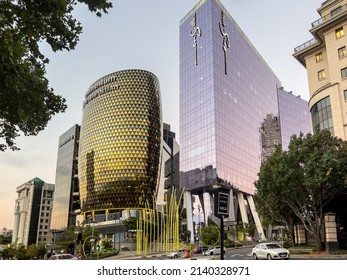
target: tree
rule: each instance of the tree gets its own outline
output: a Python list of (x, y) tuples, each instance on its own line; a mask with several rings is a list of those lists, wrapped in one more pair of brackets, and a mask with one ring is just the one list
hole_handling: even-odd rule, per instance
[(37, 248), (36, 244), (32, 244), (28, 246), (26, 250), (26, 254), (28, 258), (32, 260), (37, 258), (38, 256), (38, 246)]
[(262, 163), (258, 177), (258, 181), (255, 182), (255, 186), (257, 190), (256, 194), (254, 195), (254, 199), (257, 210), (263, 219), (265, 224), (278, 225), (285, 226), (290, 232), (291, 240), (294, 240), (294, 225), (298, 220), (295, 214), (286, 202), (285, 204), (281, 198), (286, 187), (286, 182), (284, 181), (285, 175), (288, 171), (287, 166), (285, 163), (285, 159), (286, 153), (283, 153), (280, 146), (278, 146), (273, 154)]
[[(327, 205), (334, 199), (343, 193), (346, 193), (347, 171), (347, 142), (332, 136), (328, 130), (324, 130), (313, 135), (311, 134), (297, 136), (293, 136), (288, 147), (288, 151), (278, 152), (271, 158), (277, 164), (271, 164), (268, 169), (262, 166), (259, 176), (260, 179), (256, 182), (258, 198), (268, 201), (271, 207), (277, 204), (271, 204), (275, 200), (279, 201), (286, 205), (304, 225), (307, 231), (315, 237), (317, 246), (317, 250), (322, 250), (322, 238), (323, 218)], [(274, 191), (273, 196), (270, 190)], [(266, 162), (265, 166), (270, 163)]]
[(129, 218), (123, 221), (123, 223), (125, 227), (127, 230), (127, 231), (131, 230), (135, 230), (137, 229), (138, 217), (129, 217)]
[(203, 244), (209, 246), (214, 245), (220, 242), (220, 232), (217, 226), (213, 225), (211, 225), (207, 227), (203, 227), (201, 230), (201, 232)]
[(9, 230), (5, 227), (1, 230), (0, 235), (0, 244), (6, 244), (11, 243), (12, 239), (12, 230)]
[(39, 46), (41, 42), (47, 43), (54, 52), (65, 50), (69, 51), (75, 48), (82, 32), (82, 27), (80, 22), (74, 18), (72, 14), (76, 5), (80, 3), (86, 4), (91, 12), (95, 13), (99, 17), (113, 6), (109, 0), (16, 0), (2, 0), (0, 6), (0, 137), (5, 142), (0, 144), (0, 152), (8, 149), (19, 150), (14, 141), (22, 133), (27, 136), (36, 135), (45, 128), (52, 116), (65, 111), (66, 107), (65, 100), (62, 96), (55, 94), (53, 89), (49, 87), (49, 83), (45, 76), (46, 72), (45, 67), (50, 61), (41, 53)]

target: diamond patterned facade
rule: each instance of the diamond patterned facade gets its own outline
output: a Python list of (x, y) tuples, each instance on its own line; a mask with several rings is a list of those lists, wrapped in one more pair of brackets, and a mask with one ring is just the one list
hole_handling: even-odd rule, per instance
[(156, 76), (149, 72), (142, 70), (125, 70), (110, 74), (98, 80), (90, 87), (85, 96), (80, 138), (79, 167), (81, 209), (83, 213), (103, 212), (107, 215), (110, 209), (135, 209), (144, 208), (147, 202), (151, 204), (153, 195), (158, 185), (161, 158), (162, 124), (161, 102), (159, 81)]

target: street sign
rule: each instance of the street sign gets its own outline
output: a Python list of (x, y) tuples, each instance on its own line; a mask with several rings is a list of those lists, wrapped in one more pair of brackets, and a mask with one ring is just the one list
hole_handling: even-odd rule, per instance
[(216, 197), (215, 202), (216, 208), (215, 210), (216, 216), (222, 217), (220, 216), (228, 216), (229, 214), (229, 193), (220, 191), (218, 192), (217, 192), (215, 197)]
[(225, 220), (224, 223), (225, 226), (233, 226), (237, 225), (237, 222), (235, 221), (231, 221)]

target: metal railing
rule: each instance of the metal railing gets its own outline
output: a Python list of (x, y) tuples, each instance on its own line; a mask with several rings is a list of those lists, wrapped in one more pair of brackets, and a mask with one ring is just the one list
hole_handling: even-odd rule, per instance
[[(331, 13), (315, 21), (311, 24), (312, 28), (314, 28), (322, 24), (332, 18), (346, 11), (347, 11), (347, 4), (344, 4), (344, 5), (339, 8), (341, 9), (332, 10), (336, 12), (332, 13)], [(318, 41), (318, 40), (314, 38), (306, 42), (295, 48), (294, 49), (294, 53), (296, 53), (313, 45), (319, 42)]]
[(312, 28), (317, 27), (319, 25), (336, 16), (347, 10), (347, 4), (343, 4), (340, 9), (336, 10), (332, 10), (336, 12), (332, 13), (331, 13), (315, 21), (311, 24)]
[(318, 41), (318, 40), (314, 38), (306, 42), (295, 48), (294, 49), (294, 53), (298, 52), (319, 42)]

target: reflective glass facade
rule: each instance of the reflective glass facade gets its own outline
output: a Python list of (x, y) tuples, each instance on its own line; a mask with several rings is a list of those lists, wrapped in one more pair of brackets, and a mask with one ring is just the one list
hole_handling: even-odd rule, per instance
[(331, 133), (333, 136), (334, 134), (334, 130), (331, 105), (330, 98), (330, 96), (327, 96), (312, 106), (311, 110), (313, 129), (315, 133), (319, 131), (324, 129), (328, 129)]
[(161, 103), (159, 82), (156, 76), (149, 72), (141, 70), (125, 70), (110, 74), (98, 80), (90, 87), (85, 96), (84, 108), (81, 126), (79, 160), (79, 167), (81, 210), (87, 214), (97, 210), (106, 218), (110, 209), (144, 208), (146, 200), (152, 203), (152, 195), (155, 191), (158, 183), (159, 177), (162, 142), (162, 122)]
[(280, 86), (280, 82), (220, 2), (215, 0), (202, 0), (181, 20), (180, 25), (180, 158), (181, 186), (191, 190), (197, 190), (206, 189), (212, 185), (224, 183), (230, 184), (239, 190), (250, 194), (254, 194), (254, 182), (257, 177), (261, 160), (261, 153), (259, 127), (268, 114), (278, 115), (278, 109), (277, 90)]
[(52, 214), (51, 228), (55, 230), (61, 230), (71, 225), (75, 225), (76, 219), (75, 210), (80, 208), (79, 202), (78, 204), (79, 199), (78, 170), (77, 170), (80, 127), (79, 125), (75, 125), (61, 135), (59, 139), (57, 161), (55, 184), (55, 193)]
[(294, 95), (290, 92), (286, 91), (279, 87), (278, 94), (279, 117), (280, 123), (281, 137), (282, 149), (287, 150), (290, 140), (291, 136), (294, 134), (299, 135), (301, 132), (305, 135), (310, 132), (312, 133), (312, 123), (309, 108), (308, 102), (299, 97)]

